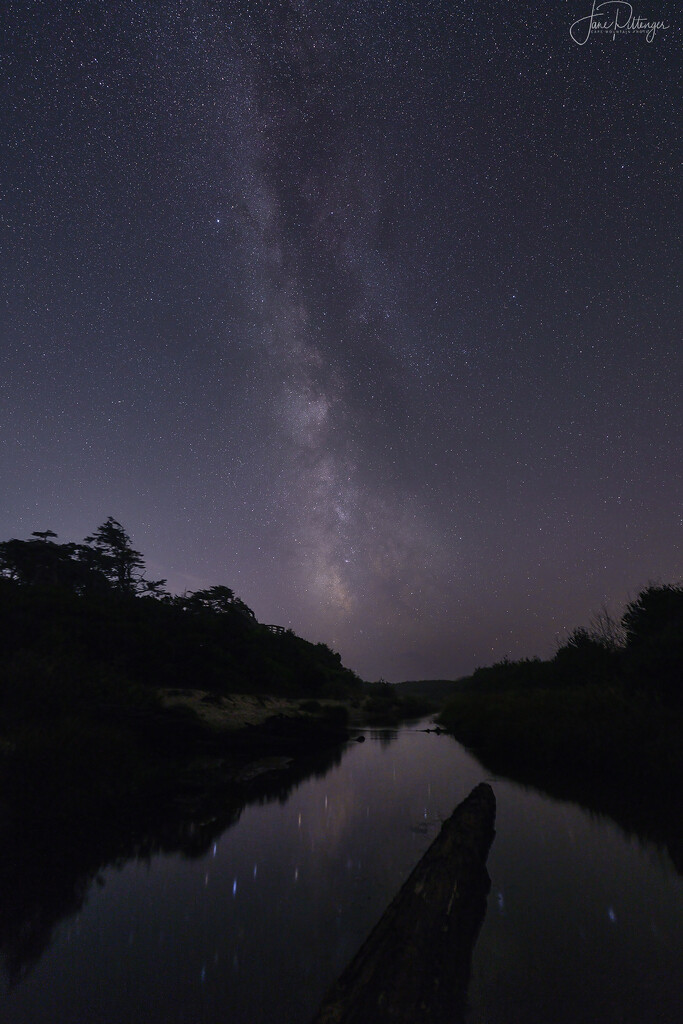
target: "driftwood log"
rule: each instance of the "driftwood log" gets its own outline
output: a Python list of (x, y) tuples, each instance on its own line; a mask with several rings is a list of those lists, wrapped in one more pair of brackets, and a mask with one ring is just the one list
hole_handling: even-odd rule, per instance
[(380, 1024), (402, 1022), (413, 1024), (456, 1024), (464, 1020), (472, 953), (486, 910), (486, 897), (491, 886), (485, 862), (493, 839), (496, 805), (493, 790), (487, 783), (480, 783), (454, 811), (343, 974), (328, 993), (312, 1024)]

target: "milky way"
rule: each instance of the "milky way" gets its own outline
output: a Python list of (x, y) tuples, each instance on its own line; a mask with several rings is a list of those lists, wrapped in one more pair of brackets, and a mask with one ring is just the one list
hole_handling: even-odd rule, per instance
[(547, 655), (564, 631), (585, 622), (605, 601), (615, 612), (649, 580), (681, 580), (681, 382), (674, 62), (680, 30), (670, 3), (635, 12), (665, 24), (649, 43), (642, 33), (594, 34), (580, 47), (569, 34), (587, 4), (509, 4), (491, 11), (456, 3), (135, 3), (79, 4), (7, 3), (2, 58), (8, 98), (0, 115), (8, 155), (2, 188), (1, 537), (50, 528), (64, 540), (83, 538), (110, 514), (122, 521), (151, 568), (176, 591), (225, 582), (265, 620), (329, 643), (365, 678), (453, 677), (504, 656)]

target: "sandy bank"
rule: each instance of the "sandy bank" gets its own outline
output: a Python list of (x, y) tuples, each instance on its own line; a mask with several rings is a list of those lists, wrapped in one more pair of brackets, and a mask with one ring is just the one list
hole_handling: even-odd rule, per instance
[[(164, 707), (185, 707), (194, 712), (206, 725), (219, 731), (236, 731), (252, 726), (258, 726), (275, 716), (283, 716), (287, 718), (319, 718), (328, 708), (345, 707), (348, 713), (348, 725), (353, 728), (365, 726), (368, 722), (364, 709), (364, 702), (356, 700), (351, 702), (331, 699), (289, 698), (263, 694), (243, 694), (237, 693), (222, 695), (196, 688), (158, 690)], [(310, 709), (312, 704), (317, 706), (316, 710)]]

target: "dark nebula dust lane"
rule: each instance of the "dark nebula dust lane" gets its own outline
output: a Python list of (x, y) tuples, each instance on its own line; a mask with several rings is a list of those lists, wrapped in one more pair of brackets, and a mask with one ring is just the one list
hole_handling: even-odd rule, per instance
[(0, 119), (5, 156), (1, 187), (0, 422), (0, 530), (4, 539), (51, 527), (62, 540), (80, 539), (111, 514), (123, 523), (151, 569), (176, 591), (225, 582), (266, 620), (339, 649), (345, 663), (367, 678), (454, 677), (495, 659), (549, 654), (557, 636), (584, 622), (605, 602), (616, 611), (647, 582), (681, 580), (681, 331), (675, 60), (681, 30), (670, 2), (633, 12), (664, 25), (653, 32), (593, 33), (579, 46), (569, 28), (590, 10), (582, 0), (543, 8), (522, 2), (487, 11), (458, 3), (305, 2), (6, 3), (0, 52), (5, 90)]

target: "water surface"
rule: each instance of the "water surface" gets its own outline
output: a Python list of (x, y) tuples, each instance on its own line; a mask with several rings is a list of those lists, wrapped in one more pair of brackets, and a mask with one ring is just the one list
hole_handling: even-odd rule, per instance
[[(0, 1015), (11, 1024), (119, 1024), (304, 1024), (454, 808), (488, 773), (452, 739), (410, 727), (393, 732), (368, 732), (366, 743), (350, 743), (338, 764), (305, 779), (282, 797), (244, 807), (238, 822), (217, 835), (200, 857), (167, 852), (105, 868), (79, 910), (55, 924), (49, 946), (32, 969), (4, 995)], [(473, 957), (469, 1014), (473, 1024), (620, 1022), (672, 1024), (679, 1020), (683, 938), (683, 883), (665, 853), (624, 834), (613, 822), (507, 781), (493, 779), (498, 806), (495, 840), (488, 861), (492, 884), (487, 913)]]

